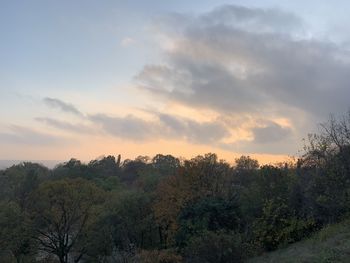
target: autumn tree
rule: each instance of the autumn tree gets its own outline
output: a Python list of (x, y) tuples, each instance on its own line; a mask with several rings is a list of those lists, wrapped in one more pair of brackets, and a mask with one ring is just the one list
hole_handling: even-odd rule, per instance
[(160, 183), (157, 189), (157, 197), (154, 203), (154, 209), (157, 220), (161, 228), (160, 233), (163, 244), (167, 246), (174, 241), (174, 237), (178, 227), (177, 219), (182, 209), (190, 202), (195, 202), (206, 197), (228, 197), (233, 194), (233, 189), (231, 186), (231, 178), (232, 172), (231, 168), (227, 163), (218, 160), (216, 154), (206, 154), (184, 162), (184, 164), (179, 170), (178, 174), (174, 176), (170, 176)]

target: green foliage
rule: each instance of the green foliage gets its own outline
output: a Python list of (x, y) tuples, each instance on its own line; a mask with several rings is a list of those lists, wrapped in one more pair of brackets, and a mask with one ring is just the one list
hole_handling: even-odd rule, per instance
[(262, 216), (255, 221), (253, 229), (255, 238), (255, 243), (259, 246), (268, 251), (276, 249), (280, 245), (288, 243), (292, 243), (300, 240), (313, 230), (315, 223), (312, 219), (308, 220), (298, 219), (285, 203), (281, 200), (267, 200), (264, 205)]
[(53, 174), (55, 179), (72, 178), (79, 178), (77, 177), (87, 178), (89, 177), (87, 171), (87, 166), (82, 163), (78, 160), (73, 158), (69, 160), (69, 161), (59, 165), (53, 170)]
[(91, 177), (97, 177), (95, 176), (104, 177), (109, 177), (113, 176), (115, 177), (119, 175), (120, 173), (120, 169), (119, 164), (120, 166), (120, 161), (119, 159), (119, 163), (117, 163), (114, 156), (108, 156), (100, 159), (95, 160), (91, 161), (88, 165), (88, 171), (91, 175)]
[(218, 231), (223, 229), (230, 230), (238, 230), (240, 225), (240, 212), (237, 204), (237, 200), (226, 200), (222, 198), (209, 197), (201, 200), (196, 203), (189, 205), (183, 209), (179, 217), (179, 228), (177, 236), (177, 241), (180, 246), (185, 246), (192, 237), (199, 235), (206, 231)]
[(284, 248), (268, 253), (262, 255), (258, 257), (248, 260), (249, 263), (263, 263), (284, 262), (291, 263), (308, 262), (312, 263), (327, 262), (334, 262), (345, 263), (349, 262), (350, 244), (350, 226), (349, 219), (337, 224), (327, 226), (309, 238), (305, 240), (292, 244)]
[(0, 253), (5, 257), (6, 253), (10, 261), (12, 257), (18, 262), (30, 262), (32, 258), (35, 247), (31, 242), (31, 230), (26, 219), (24, 214), (18, 204), (12, 202), (2, 201), (0, 204)]
[(39, 184), (41, 182), (47, 178), (49, 174), (49, 170), (41, 165), (32, 163), (25, 162), (18, 165), (15, 165), (5, 170), (0, 176), (1, 187), (0, 196), (0, 200), (10, 200), (15, 201), (21, 206), (22, 210), (25, 206), (29, 195)]
[(106, 191), (112, 191), (117, 192), (122, 191), (125, 186), (124, 186), (119, 177), (113, 176), (114, 177), (109, 177), (103, 178), (105, 177), (100, 178), (98, 177), (93, 180), (96, 185), (100, 187)]
[(115, 196), (113, 200), (107, 205), (109, 211), (105, 219), (111, 227), (111, 233), (115, 246), (119, 249), (123, 250), (135, 246), (141, 248), (151, 248), (157, 246), (159, 243), (158, 228), (154, 221), (154, 218), (151, 205), (152, 200), (150, 194), (132, 191), (128, 191)]
[(149, 158), (147, 157), (139, 157), (134, 160), (125, 160), (122, 165), (122, 172), (121, 177), (123, 181), (130, 185), (131, 184), (140, 176), (143, 174), (148, 173), (152, 170), (152, 166), (147, 163)]
[(33, 228), (36, 234), (35, 239), (38, 243), (39, 249), (47, 253), (55, 254), (59, 259), (61, 263), (68, 262), (69, 255), (73, 250), (77, 259), (83, 256), (85, 249), (84, 241), (86, 237), (86, 232), (94, 221), (98, 211), (96, 206), (104, 201), (104, 194), (100, 189), (90, 182), (80, 179), (69, 179), (71, 180), (49, 181), (42, 184), (32, 193), (30, 203), (29, 210), (30, 216), (33, 222)]
[(152, 159), (152, 164), (153, 166), (159, 173), (160, 174), (164, 176), (171, 175), (175, 175), (180, 166), (180, 162), (179, 159), (174, 157), (170, 155), (166, 155), (158, 154)]

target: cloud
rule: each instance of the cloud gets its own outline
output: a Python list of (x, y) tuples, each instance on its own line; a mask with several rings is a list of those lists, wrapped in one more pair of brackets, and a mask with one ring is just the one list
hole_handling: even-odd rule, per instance
[[(160, 44), (163, 54), (163, 59), (156, 63), (146, 65), (135, 77), (138, 88), (150, 96), (150, 102), (160, 102), (163, 106), (174, 105), (199, 113), (203, 110), (213, 111), (213, 116), (200, 119), (180, 117), (170, 110), (166, 113), (150, 112), (151, 118), (146, 119), (133, 115), (119, 117), (102, 114), (85, 115), (73, 105), (54, 98), (44, 98), (46, 105), (79, 116), (82, 123), (71, 123), (51, 118), (36, 119), (58, 129), (80, 133), (100, 131), (116, 137), (139, 142), (163, 139), (179, 140), (197, 144), (216, 146), (236, 152), (261, 153), (286, 153), (295, 152), (298, 146), (297, 142), (310, 131), (310, 123), (316, 123), (326, 117), (331, 112), (336, 113), (345, 111), (349, 107), (348, 100), (350, 93), (348, 77), (350, 70), (350, 57), (346, 50), (336, 44), (310, 38), (306, 33), (307, 29), (302, 19), (294, 14), (275, 9), (264, 9), (225, 5), (210, 12), (198, 15), (174, 14), (159, 18), (154, 35), (164, 42)], [(134, 44), (133, 38), (126, 37), (120, 43), (123, 47)]]
[(222, 124), (214, 121), (208, 122), (199, 122), (189, 119), (165, 114), (155, 113), (155, 120), (149, 121), (130, 115), (123, 117), (112, 117), (102, 114), (94, 115), (90, 116), (90, 120), (100, 125), (104, 131), (118, 138), (123, 138), (135, 141), (146, 141), (162, 139), (178, 139), (193, 143), (208, 144), (215, 143), (230, 135), (230, 133), (226, 127)]
[(63, 138), (58, 137), (53, 135), (36, 131), (35, 130), (20, 126), (14, 125), (13, 124), (8, 132), (0, 132), (0, 142), (5, 143), (9, 143), (29, 145), (36, 145), (40, 146), (53, 145), (61, 144), (64, 142)]
[(198, 144), (215, 144), (219, 141), (230, 136), (231, 134), (228, 128), (219, 120), (200, 122), (191, 119), (169, 114), (148, 111), (147, 113), (152, 116), (152, 120), (146, 120), (133, 115), (128, 115), (123, 117), (111, 116), (102, 113), (86, 116), (83, 121), (89, 123), (88, 125), (80, 123), (72, 123), (60, 120), (54, 118), (42, 117), (35, 118), (35, 120), (58, 129), (81, 134), (96, 134), (107, 133), (115, 137), (141, 142), (146, 141), (154, 141), (160, 139), (177, 139)]
[(288, 34), (295, 31), (302, 31), (303, 25), (303, 21), (299, 17), (294, 14), (277, 9), (265, 9), (249, 7), (229, 5), (224, 5), (213, 10), (213, 11), (199, 17), (199, 20), (207, 25), (224, 25), (239, 28), (247, 31), (258, 32), (256, 33), (274, 32), (283, 33), (288, 32)]
[[(289, 120), (293, 129), (289, 130), (276, 124), (272, 124), (265, 127), (253, 126), (249, 128), (255, 137), (254, 143), (268, 142), (295, 139), (297, 134), (304, 137), (309, 131), (309, 122), (315, 123), (332, 113), (345, 112), (349, 106), (350, 93), (348, 75), (350, 71), (350, 58), (348, 52), (336, 44), (310, 38), (304, 34), (305, 26), (302, 20), (295, 15), (276, 9), (264, 9), (233, 6), (224, 6), (199, 16), (181, 15), (182, 19), (176, 14), (163, 19), (163, 25), (156, 28), (158, 34), (166, 36), (167, 40), (172, 43), (171, 47), (163, 50), (163, 62), (145, 65), (143, 69), (135, 78), (140, 90), (148, 92), (151, 96), (164, 103), (175, 103), (198, 110), (207, 109), (217, 112), (220, 116), (231, 115), (244, 115), (255, 116), (256, 120), (263, 118), (268, 123), (277, 118), (284, 118)], [(297, 146), (289, 143), (288, 151)]]
[(122, 39), (120, 43), (122, 47), (128, 47), (133, 45), (137, 42), (132, 38), (128, 37), (126, 37)]
[(133, 116), (134, 115), (129, 115), (125, 117), (111, 117), (104, 114), (98, 114), (90, 116), (90, 120), (95, 123), (101, 126), (104, 131), (116, 137), (128, 139), (138, 141), (146, 140), (156, 136), (157, 135), (157, 131), (160, 127), (156, 127), (155, 123), (149, 122), (137, 117)]
[(35, 120), (46, 124), (52, 127), (57, 128), (62, 130), (71, 131), (73, 132), (82, 134), (85, 133), (85, 134), (94, 133), (94, 131), (92, 127), (82, 124), (75, 124), (60, 120), (52, 118), (43, 118), (37, 117), (39, 118), (35, 118)]
[(269, 123), (268, 125), (261, 127), (257, 127), (252, 129), (253, 136), (254, 138), (253, 142), (259, 144), (267, 144), (282, 141), (280, 140), (287, 139), (287, 137), (292, 133), (291, 129), (287, 127), (283, 127), (276, 123)]
[(64, 112), (69, 113), (80, 116), (84, 115), (72, 104), (68, 103), (56, 98), (45, 97), (43, 100), (48, 107), (59, 109)]
[[(275, 32), (266, 33), (246, 31), (244, 26), (238, 26), (234, 23), (226, 23), (230, 16), (244, 22), (252, 20), (261, 22), (260, 28), (255, 24), (257, 30), (266, 25), (279, 27), (285, 15), (287, 20), (295, 21), (284, 13), (280, 13), (276, 10), (252, 9), (226, 6), (196, 19), (185, 28), (181, 38), (174, 38), (175, 48), (165, 53), (166, 60), (160, 65), (147, 65), (136, 77), (141, 89), (151, 92), (152, 94), (192, 106), (212, 108), (221, 111), (258, 111), (262, 108), (276, 108), (282, 106), (301, 109), (312, 114), (327, 114), (348, 105), (347, 97), (350, 93), (348, 86), (347, 76), (350, 68), (350, 64), (339, 60), (339, 56), (346, 60), (347, 54), (332, 44), (314, 40), (304, 39), (296, 40), (291, 36), (281, 35)], [(275, 18), (268, 19), (266, 14), (275, 13)], [(227, 14), (222, 18), (221, 13)], [(244, 15), (237, 15), (242, 11)]]
[(212, 144), (217, 142), (225, 138), (230, 136), (229, 130), (221, 123), (217, 121), (198, 122), (190, 119), (177, 117), (167, 114), (158, 114), (158, 117), (161, 124), (167, 132), (166, 136), (169, 136), (181, 138), (193, 143), (206, 144)]

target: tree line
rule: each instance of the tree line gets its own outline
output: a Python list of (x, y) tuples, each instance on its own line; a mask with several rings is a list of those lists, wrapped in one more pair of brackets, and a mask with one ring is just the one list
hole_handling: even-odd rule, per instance
[(340, 118), (332, 117), (322, 125), (319, 133), (310, 135), (306, 141), (303, 154), (297, 161), (272, 165), (259, 165), (258, 161), (246, 156), (236, 159), (233, 165), (211, 153), (188, 159), (180, 159), (170, 155), (159, 154), (154, 157), (140, 156), (132, 160), (121, 160), (121, 156), (109, 156), (94, 160), (86, 164), (74, 159), (58, 165), (53, 170), (36, 163), (22, 163), (0, 171), (0, 262), (58, 262), (62, 263), (79, 262), (150, 262), (154, 263), (189, 262), (243, 262), (247, 259), (267, 251), (271, 251), (307, 237), (324, 226), (345, 219), (350, 211), (350, 113)]

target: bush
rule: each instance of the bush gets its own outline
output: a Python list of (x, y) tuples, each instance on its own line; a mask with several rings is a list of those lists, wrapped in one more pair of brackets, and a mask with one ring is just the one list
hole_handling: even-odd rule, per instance
[(315, 226), (315, 223), (313, 219), (306, 220), (295, 217), (287, 205), (279, 200), (268, 200), (263, 207), (263, 215), (254, 223), (253, 230), (255, 238), (254, 242), (260, 247), (269, 251), (273, 250), (283, 244), (292, 243), (300, 240), (312, 232)]

